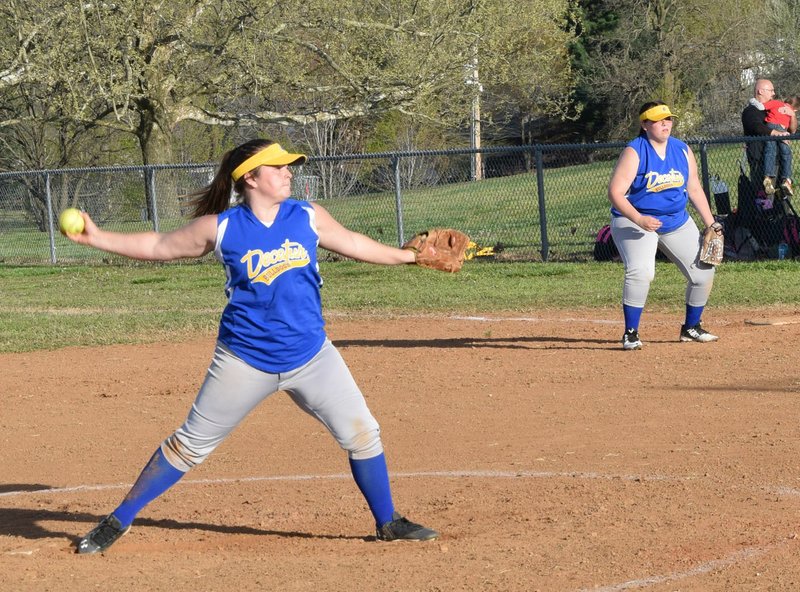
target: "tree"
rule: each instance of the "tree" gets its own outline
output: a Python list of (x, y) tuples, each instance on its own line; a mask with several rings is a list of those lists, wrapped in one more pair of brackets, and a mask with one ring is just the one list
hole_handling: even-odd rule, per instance
[[(15, 171), (55, 169), (71, 166), (95, 166), (108, 163), (117, 143), (115, 138), (109, 138), (109, 132), (92, 124), (86, 124), (64, 117), (59, 105), (50, 101), (50, 95), (38, 85), (21, 83), (6, 92), (0, 105), (0, 120), (16, 123), (0, 127), (0, 169)], [(49, 203), (52, 211), (57, 212), (69, 206), (78, 205), (90, 189), (87, 185), (85, 177), (79, 174), (65, 175), (49, 177), (49, 201), (45, 178), (41, 175), (32, 175), (19, 178), (21, 201), (26, 218), (42, 231), (47, 231), (49, 224)], [(98, 144), (105, 146), (103, 151), (95, 150)]]
[(575, 38), (570, 47), (570, 53), (576, 77), (576, 87), (574, 95), (573, 107), (576, 114), (574, 125), (568, 126), (564, 131), (564, 141), (585, 141), (599, 138), (604, 130), (607, 119), (607, 104), (603, 97), (593, 89), (593, 55), (597, 52), (600, 45), (618, 26), (619, 16), (606, 2), (598, 2), (591, 0), (576, 0), (570, 13), (571, 25), (575, 30)]
[[(536, 117), (564, 118), (571, 112), (575, 79), (570, 59), (569, 48), (575, 37), (575, 29), (570, 20), (571, 0), (523, 0), (516, 2), (497, 2), (485, 7), (486, 14), (478, 31), (478, 62), (480, 69), (480, 82), (483, 87), (481, 113), (486, 120), (484, 128), (498, 140), (527, 143), (534, 138), (527, 136), (524, 122)], [(503, 22), (502, 36), (497, 34), (492, 29)]]
[[(316, 122), (302, 127), (304, 143), (309, 146), (315, 155), (322, 157), (356, 153), (360, 150), (359, 131), (351, 118), (340, 121), (332, 120)], [(358, 182), (363, 164), (361, 160), (346, 161), (328, 160), (322, 160), (315, 163), (316, 176), (321, 185), (319, 197), (328, 198), (346, 196)]]
[[(364, 148), (369, 152), (387, 152), (396, 150), (406, 152), (426, 150), (442, 150), (452, 146), (455, 140), (446, 128), (414, 119), (396, 112), (385, 115), (362, 135), (368, 137)], [(443, 178), (460, 179), (458, 174), (463, 173), (450, 157), (427, 155), (423, 156), (404, 156), (397, 163), (397, 173), (402, 188), (417, 188), (437, 185)], [(394, 166), (372, 166), (371, 175), (378, 187), (394, 187), (396, 180)]]
[[(583, 86), (603, 101), (606, 118), (603, 135), (613, 139), (628, 137), (637, 126), (636, 113), (641, 102), (658, 98), (671, 104), (682, 114), (680, 131), (684, 135), (728, 123), (728, 128), (740, 126), (738, 117), (742, 106), (742, 72), (747, 62), (764, 44), (769, 28), (753, 25), (764, 22), (766, 3), (756, 0), (733, 0), (723, 3), (712, 0), (607, 0), (594, 8), (598, 21), (614, 25), (587, 32), (588, 61), (584, 56)], [(581, 2), (585, 9), (593, 3)]]
[(550, 111), (563, 105), (569, 90), (569, 75), (562, 73), (565, 33), (560, 26), (567, 0), (525, 0), (513, 6), (503, 0), (396, 0), (390, 3), (355, 0), (188, 0), (184, 2), (117, 0), (113, 3), (73, 2), (66, 4), (52, 0), (8, 0), (1, 9), (6, 35), (0, 42), (0, 56), (8, 66), (0, 75), (0, 87), (8, 89), (23, 83), (40, 86), (69, 118), (84, 125), (99, 125), (133, 134), (138, 139), (144, 164), (171, 161), (172, 133), (182, 121), (192, 120), (207, 125), (302, 125), (382, 113), (393, 110), (455, 124), (465, 120), (474, 90), (464, 84), (464, 68), (477, 54), (482, 64), (482, 83), (489, 92), (516, 87), (537, 108)]
[(771, 78), (775, 84), (777, 96), (783, 98), (800, 93), (800, 40), (797, 35), (797, 31), (800, 26), (800, 6), (795, 0), (773, 0), (765, 5), (764, 29), (770, 33), (760, 47), (760, 51), (752, 57), (749, 65), (754, 76)]

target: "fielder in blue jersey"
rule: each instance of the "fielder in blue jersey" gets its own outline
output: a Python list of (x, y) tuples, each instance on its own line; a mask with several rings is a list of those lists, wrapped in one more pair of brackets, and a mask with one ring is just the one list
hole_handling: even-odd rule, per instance
[(658, 101), (645, 103), (639, 111), (640, 134), (622, 151), (609, 183), (608, 196), (611, 203), (611, 225), (612, 235), (625, 267), (623, 294), (623, 312), (625, 323), (622, 345), (625, 350), (637, 350), (643, 348), (639, 333), (640, 319), (655, 272), (656, 250), (660, 249), (681, 271), (687, 280), (685, 317), (678, 339), (684, 342), (712, 342), (719, 338), (702, 328), (701, 317), (712, 287), (715, 267), (699, 261), (701, 234), (686, 208), (690, 200), (706, 227), (718, 228), (699, 178), (695, 159), (691, 150), (684, 142), (672, 137), (673, 115), (665, 103)]
[[(414, 252), (385, 245), (343, 227), (320, 205), (290, 199), (291, 165), (304, 163), (306, 156), (290, 153), (269, 140), (253, 140), (226, 153), (211, 185), (193, 195), (193, 222), (171, 232), (118, 233), (99, 229), (85, 212), (83, 233), (66, 235), (75, 242), (136, 259), (160, 261), (202, 256), (212, 251), (225, 268), (227, 303), (221, 317), (217, 343), (207, 375), (183, 425), (161, 443), (120, 505), (78, 543), (77, 553), (90, 554), (104, 551), (126, 533), (139, 511), (177, 482), (190, 469), (203, 461), (260, 402), (277, 391), (285, 391), (300, 408), (320, 421), (348, 454), (352, 474), (374, 517), (378, 540), (432, 540), (439, 534), (395, 512), (379, 428), (342, 357), (326, 336), (322, 315), (317, 250), (318, 246), (356, 260), (387, 265), (414, 263)], [(230, 206), (232, 189), (240, 203)]]

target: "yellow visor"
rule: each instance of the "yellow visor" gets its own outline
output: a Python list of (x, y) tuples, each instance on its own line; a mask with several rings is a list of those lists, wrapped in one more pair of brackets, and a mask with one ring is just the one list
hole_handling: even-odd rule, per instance
[(260, 151), (241, 163), (231, 174), (233, 181), (236, 182), (247, 173), (262, 165), (277, 166), (303, 164), (307, 158), (304, 154), (292, 154), (282, 148), (279, 144), (275, 143)]
[(668, 117), (676, 117), (671, 112), (667, 105), (657, 105), (640, 114), (639, 118), (642, 122), (646, 120), (653, 121), (660, 121)]

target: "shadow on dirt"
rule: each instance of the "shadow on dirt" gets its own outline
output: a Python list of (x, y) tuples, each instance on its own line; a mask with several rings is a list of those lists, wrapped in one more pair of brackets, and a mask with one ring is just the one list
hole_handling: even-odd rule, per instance
[[(80, 512), (74, 512), (59, 510), (11, 508), (0, 508), (0, 536), (11, 536), (34, 540), (44, 538), (67, 538), (74, 544), (101, 520), (103, 516)], [(223, 525), (194, 522), (184, 522), (168, 519), (157, 520), (146, 518), (137, 518), (134, 524), (134, 528), (152, 527), (173, 530), (183, 530), (192, 529), (201, 531), (228, 534), (260, 535), (287, 538), (345, 540), (369, 540), (375, 537), (322, 534), (314, 534), (306, 532), (271, 530), (242, 525)], [(67, 532), (47, 523), (75, 523), (75, 528)]]
[(525, 344), (546, 344), (550, 343), (559, 344), (598, 344), (606, 346), (612, 344), (616, 346), (619, 340), (574, 338), (555, 335), (551, 336), (466, 338), (448, 339), (422, 339), (418, 340), (404, 339), (391, 340), (383, 339), (351, 339), (335, 340), (334, 345), (340, 348), (351, 347), (422, 348), (476, 348), (531, 349)]

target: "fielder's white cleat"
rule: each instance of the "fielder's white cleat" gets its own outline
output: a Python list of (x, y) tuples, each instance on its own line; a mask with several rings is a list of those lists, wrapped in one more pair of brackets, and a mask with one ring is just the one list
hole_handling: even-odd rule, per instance
[(637, 329), (632, 328), (625, 331), (622, 340), (623, 349), (628, 351), (633, 350), (638, 350), (642, 349), (642, 342), (639, 337)]
[(680, 341), (685, 342), (700, 342), (702, 343), (715, 341), (719, 339), (719, 337), (710, 333), (702, 328), (701, 324), (699, 323), (694, 326), (689, 328), (682, 326), (680, 334)]

